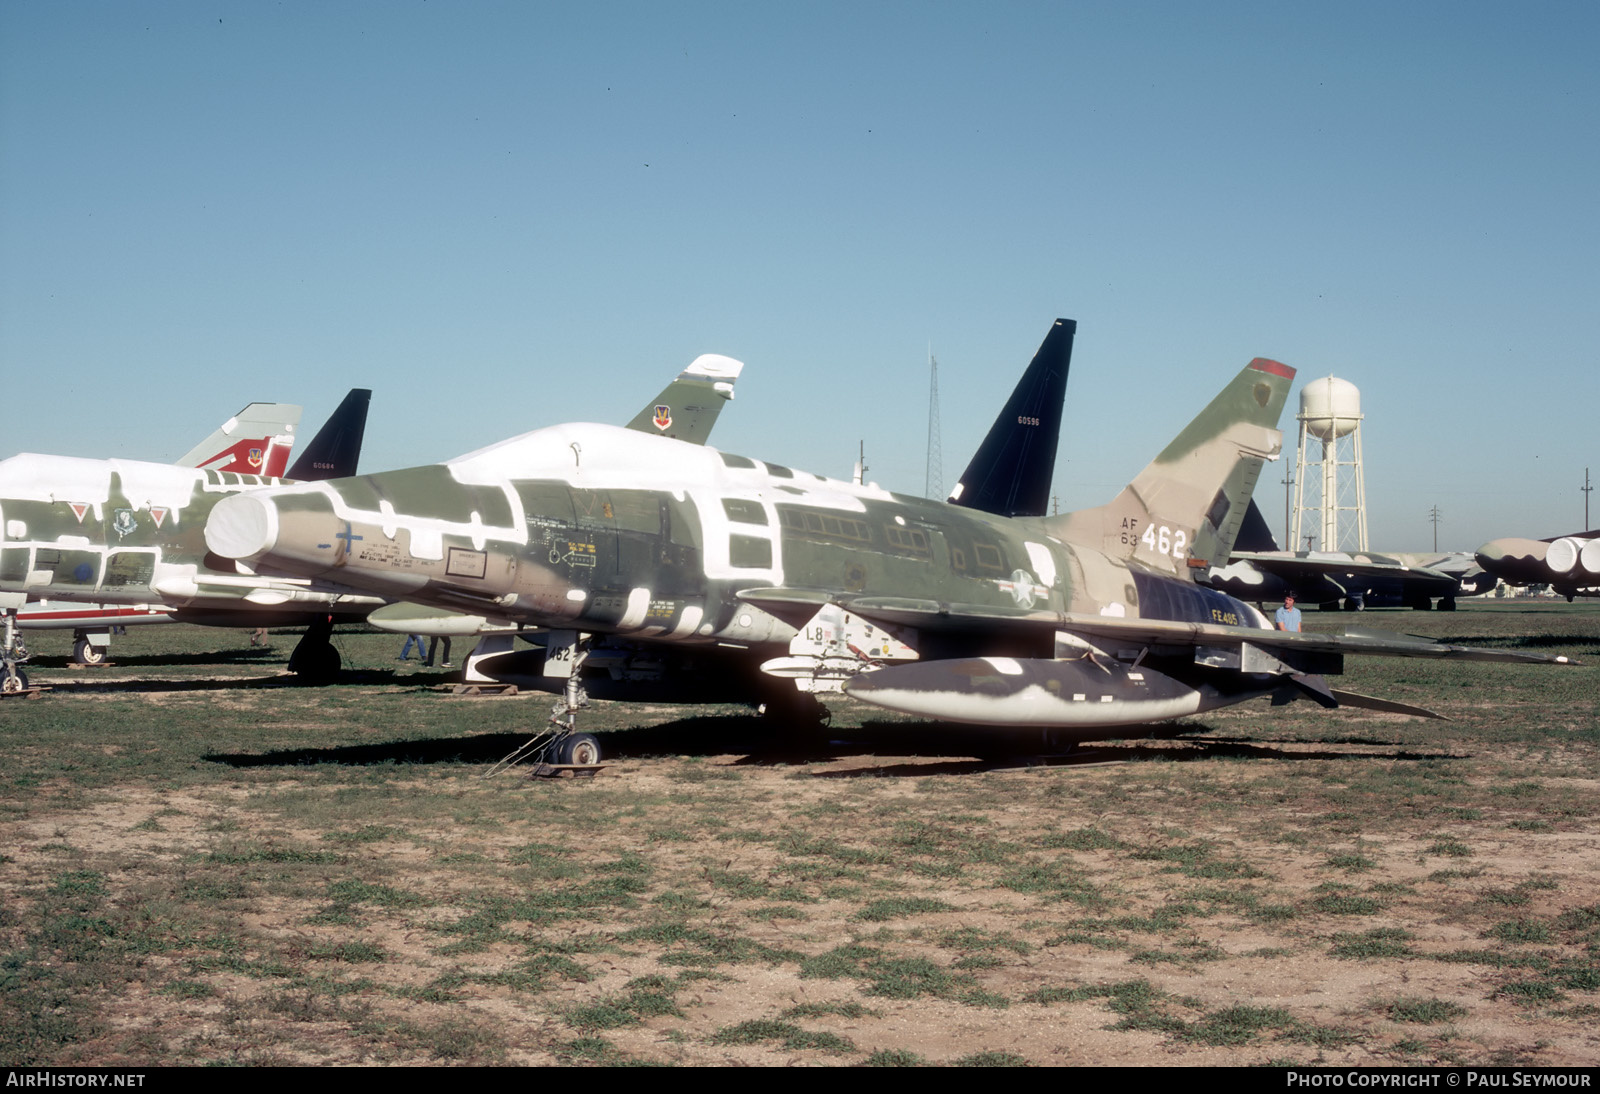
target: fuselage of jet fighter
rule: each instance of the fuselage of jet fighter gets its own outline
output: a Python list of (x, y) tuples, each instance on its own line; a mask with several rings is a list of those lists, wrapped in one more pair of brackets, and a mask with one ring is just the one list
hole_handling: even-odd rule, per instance
[[(210, 550), (265, 572), (286, 573), (553, 634), (622, 636), (658, 648), (711, 648), (800, 691), (841, 691), (894, 710), (987, 724), (1100, 728), (1170, 718), (1285, 690), (1302, 692), (1329, 706), (1364, 698), (1333, 693), (1320, 674), (1340, 672), (1344, 652), (1537, 660), (1499, 651), (1471, 651), (1398, 636), (1284, 634), (1242, 601), (1195, 584), (1189, 575), (1228, 553), (1262, 461), (1282, 446), (1277, 424), (1294, 372), (1259, 357), (1243, 370), (1109, 505), (1059, 517), (1012, 516), (902, 495), (610, 426), (577, 423), (542, 429), (439, 465), (241, 494), (218, 503), (206, 524)], [(1059, 320), (1035, 364), (1065, 349)], [(547, 661), (572, 647), (547, 645)]]
[[(812, 690), (834, 690), (861, 671), (901, 662), (987, 656), (1058, 660), (1057, 617), (1148, 618), (1220, 627), (1271, 629), (1257, 609), (1188, 580), (1188, 557), (1203, 522), (1218, 519), (1215, 483), (1242, 458), (1257, 461), (1276, 450), (1280, 436), (1271, 428), (1293, 373), (1275, 362), (1257, 361), (1235, 379), (1232, 392), (1261, 422), (1211, 421), (1175, 441), (1159, 484), (1125, 492), (1121, 504), (1074, 517), (1015, 519), (827, 478), (732, 454), (603, 425), (572, 424), (543, 429), (437, 466), (290, 487), (225, 500), (207, 521), (207, 542), (215, 553), (260, 567), (529, 627), (630, 636), (657, 643), (750, 649), (765, 657), (767, 674)], [(1148, 705), (1156, 673), (1120, 682), (1113, 705), (1134, 698), (1122, 720), (1136, 721), (1188, 712)], [(1108, 723), (1114, 712), (1097, 693), (1094, 713), (1052, 710), (1051, 720)], [(1151, 518), (1151, 502), (1199, 514), (1192, 524)], [(917, 604), (961, 604), (960, 618), (923, 618)], [(1218, 453), (1194, 460), (1207, 445), (1220, 445), (1227, 468), (1217, 469)]]
[(266, 580), (241, 572), (229, 562), (224, 570), (207, 565), (204, 538), (204, 516), (219, 498), (280, 483), (278, 478), (127, 460), (98, 460), (25, 453), (0, 462), (0, 590), (64, 601), (162, 604), (173, 609), (196, 607), (301, 605), (301, 612), (332, 603), (330, 594), (312, 590), (306, 581)]

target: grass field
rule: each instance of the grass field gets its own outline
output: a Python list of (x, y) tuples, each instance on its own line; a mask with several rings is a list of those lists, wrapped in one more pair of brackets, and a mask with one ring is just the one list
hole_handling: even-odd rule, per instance
[(827, 735), (783, 738), (741, 708), (598, 705), (583, 716), (611, 763), (596, 779), (540, 781), (483, 772), (545, 720), (550, 697), (461, 699), (447, 694), (448, 673), (396, 665), (399, 636), (361, 633), (337, 638), (353, 671), (332, 687), (298, 687), (282, 674), (293, 637), (253, 652), (240, 632), (152, 626), (115, 639), (110, 668), (68, 668), (69, 635), (33, 635), (32, 679), (56, 690), (0, 707), (0, 1064), (429, 1063), (1094, 1064), (1098, 1063), (1593, 1064), (1600, 1060), (1600, 605), (1494, 601), (1448, 613), (1366, 612), (1363, 625), (1580, 656), (1588, 664), (1567, 668), (1363, 659), (1337, 686), (1438, 709), (1449, 722), (1260, 702), (1181, 724), (1182, 737), (1105, 742), (1061, 760), (998, 761), (992, 736), (893, 718), (841, 701)]

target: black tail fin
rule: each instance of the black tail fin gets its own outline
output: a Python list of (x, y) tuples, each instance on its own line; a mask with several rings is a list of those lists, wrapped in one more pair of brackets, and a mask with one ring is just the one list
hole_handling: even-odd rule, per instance
[[(1237, 535), (1230, 550), (1262, 552), (1278, 551), (1279, 547), (1263, 515), (1252, 497), (1249, 503)], [(1226, 557), (1214, 560), (1214, 564), (1220, 567), (1226, 564)]]
[(303, 481), (317, 481), (356, 475), (371, 395), (370, 389), (352, 389), (288, 471), (286, 478)]
[(1002, 516), (1044, 516), (1047, 512), (1076, 322), (1058, 318), (950, 496), (950, 503)]

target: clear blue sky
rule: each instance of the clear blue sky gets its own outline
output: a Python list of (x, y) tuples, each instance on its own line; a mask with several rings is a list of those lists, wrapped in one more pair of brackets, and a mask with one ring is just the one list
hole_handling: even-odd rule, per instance
[[(538, 426), (574, 419), (623, 422), (696, 354), (719, 351), (747, 362), (737, 400), (718, 426), (717, 446), (843, 477), (865, 437), (872, 479), (908, 493), (923, 489), (928, 343), (940, 360), (946, 483), (953, 481), (1056, 315), (1080, 321), (1057, 477), (1063, 509), (1105, 502), (1253, 355), (1348, 379), (1361, 388), (1373, 548), (1427, 548), (1429, 507), (1441, 507), (1440, 546), (1469, 549), (1496, 535), (1567, 533), (1582, 524), (1584, 466), (1599, 472), (1600, 4), (940, 4), (86, 3), (11, 0), (0, 6), (0, 450), (173, 459), (249, 400), (303, 402), (311, 430), (352, 385), (375, 389), (364, 470), (429, 463)], [(1268, 468), (1260, 502), (1281, 523), (1281, 469)]]

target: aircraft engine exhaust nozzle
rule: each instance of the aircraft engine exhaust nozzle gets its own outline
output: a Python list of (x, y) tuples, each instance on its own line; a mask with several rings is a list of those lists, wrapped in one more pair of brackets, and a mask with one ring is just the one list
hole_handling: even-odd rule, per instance
[(277, 507), (273, 502), (245, 493), (224, 498), (215, 505), (206, 522), (204, 536), (208, 549), (222, 558), (245, 560), (254, 559), (270, 551), (276, 544), (279, 528)]
[(1180, 717), (1223, 704), (1210, 690), (1195, 688), (1145, 666), (1136, 667), (1086, 656), (1071, 660), (1020, 659), (992, 657), (919, 663), (862, 673), (844, 684), (844, 691), (852, 697), (887, 709), (946, 721), (1003, 726), (1079, 727), (1139, 724)]

